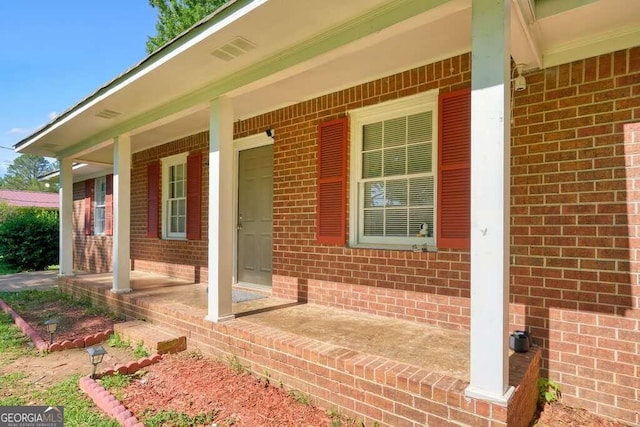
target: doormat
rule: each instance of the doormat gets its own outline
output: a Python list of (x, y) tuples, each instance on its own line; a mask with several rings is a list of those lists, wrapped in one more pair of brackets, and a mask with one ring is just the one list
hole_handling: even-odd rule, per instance
[(240, 290), (232, 289), (232, 297), (233, 303), (238, 303), (255, 300), (259, 299), (266, 298), (266, 296), (259, 294)]

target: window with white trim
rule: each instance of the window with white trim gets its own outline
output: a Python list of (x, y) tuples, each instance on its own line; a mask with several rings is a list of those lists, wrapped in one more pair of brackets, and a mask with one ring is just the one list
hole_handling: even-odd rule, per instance
[(94, 235), (105, 235), (106, 203), (106, 177), (95, 178), (94, 185)]
[(172, 239), (186, 239), (186, 205), (187, 177), (187, 167), (186, 163), (187, 153), (184, 153), (162, 159), (162, 167), (163, 195), (162, 199), (163, 205), (162, 214), (163, 234), (163, 238)]
[(437, 92), (433, 91), (360, 109), (350, 112), (351, 122), (351, 163), (350, 208), (351, 212), (350, 245), (355, 246), (409, 248), (415, 245), (434, 245), (435, 240), (437, 140), (437, 120), (438, 104)]

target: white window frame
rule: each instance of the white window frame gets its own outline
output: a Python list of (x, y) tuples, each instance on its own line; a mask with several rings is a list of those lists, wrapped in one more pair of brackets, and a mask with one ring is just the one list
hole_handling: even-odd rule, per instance
[[(187, 180), (187, 154), (186, 152), (161, 159), (162, 169), (162, 235), (163, 239), (172, 240), (186, 240), (186, 202)], [(185, 193), (184, 197), (185, 201), (185, 232), (170, 232), (169, 223), (170, 219), (169, 214), (169, 178), (170, 176), (169, 171), (170, 167), (174, 166), (184, 164), (185, 166)]]
[[(93, 196), (94, 204), (93, 221), (94, 231), (94, 235), (105, 235), (106, 231), (106, 176), (105, 176), (95, 178), (94, 183), (94, 198)], [(102, 216), (101, 227), (98, 226), (99, 222), (98, 221), (99, 216), (98, 215), (98, 210), (102, 210)], [(99, 197), (101, 194), (102, 198), (101, 203), (99, 203)], [(104, 191), (100, 190), (104, 187)]]
[[(407, 250), (414, 250), (418, 247), (434, 247), (436, 239), (437, 209), (438, 197), (438, 172), (437, 168), (438, 160), (438, 89), (427, 92), (349, 111), (350, 121), (350, 165), (349, 216), (350, 220), (349, 233), (349, 246), (356, 247)], [(431, 237), (364, 237), (364, 227), (361, 212), (364, 200), (359, 194), (359, 185), (362, 173), (362, 160), (363, 126), (367, 124), (420, 113), (426, 111), (432, 111), (432, 167), (434, 182), (434, 209), (433, 228)]]

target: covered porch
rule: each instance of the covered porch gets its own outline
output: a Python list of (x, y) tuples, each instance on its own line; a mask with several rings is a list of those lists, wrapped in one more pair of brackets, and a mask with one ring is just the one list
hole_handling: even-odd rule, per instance
[[(192, 345), (213, 356), (235, 354), (257, 374), (266, 371), (290, 386), (313, 395), (323, 407), (334, 405), (389, 425), (526, 423), (510, 418), (529, 414), (535, 398), (539, 351), (514, 375), (521, 355), (511, 355), (508, 348), (511, 251), (511, 134), (516, 72), (554, 66), (610, 51), (600, 35), (605, 33), (620, 48), (633, 46), (635, 33), (610, 31), (628, 23), (628, 3), (575, 1), (565, 8), (552, 1), (435, 0), (283, 2), (237, 0), (91, 95), (18, 145), (20, 151), (59, 157), (61, 166), (61, 274), (65, 289), (107, 305), (128, 317), (144, 319), (185, 333)], [(404, 260), (413, 248), (360, 244), (355, 224), (367, 206), (339, 213), (338, 241), (320, 242), (315, 233), (319, 174), (316, 168), (317, 128), (322, 120), (347, 119), (356, 110), (432, 91), (428, 109), (438, 115), (436, 96), (470, 91), (469, 110), (451, 108), (471, 123), (463, 138), (471, 149), (460, 155), (451, 182), (470, 181), (447, 211), (448, 215), (471, 203), (469, 218), (452, 229), (459, 234), (429, 253), (427, 243), (410, 268)], [(444, 330), (340, 311), (291, 300), (262, 299), (246, 304), (233, 302), (233, 288), (238, 279), (238, 251), (237, 140), (266, 134), (276, 149), (273, 165), (275, 176), (274, 238), (267, 252), (275, 258), (273, 274), (282, 295), (308, 294), (317, 299), (331, 287), (337, 292), (364, 288), (374, 302), (394, 289), (393, 304), (430, 297), (443, 303), (414, 315), (424, 317), (434, 313), (467, 321), (470, 332)], [(73, 181), (91, 180), (108, 174), (113, 215), (105, 241), (113, 248), (110, 274), (90, 280), (74, 275)], [(165, 235), (160, 219), (159, 159), (181, 154), (188, 165), (200, 166), (193, 204), (201, 207), (195, 239)], [(180, 269), (187, 265), (208, 286), (176, 282), (166, 288), (135, 274), (142, 260), (149, 266)], [(372, 330), (384, 336), (372, 342), (364, 332)], [(442, 362), (447, 356), (458, 363), (452, 371)], [(356, 206), (356, 193), (349, 195), (349, 206)], [(82, 170), (73, 168), (75, 163), (88, 165)], [(542, 94), (522, 95), (542, 100)], [(350, 164), (350, 172), (363, 169)]]
[[(147, 252), (156, 254), (165, 265), (175, 256), (194, 263), (195, 275), (209, 283), (204, 317), (198, 321), (227, 322), (235, 317), (231, 291), (238, 278), (238, 233), (242, 219), (238, 206), (236, 140), (263, 134), (273, 123), (261, 121), (262, 114), (295, 105), (326, 112), (334, 102), (315, 101), (320, 96), (354, 86), (354, 106), (343, 98), (343, 112), (333, 113), (345, 119), (352, 109), (427, 92), (429, 108), (436, 108), (438, 96), (445, 93), (471, 92), (470, 111), (449, 103), (471, 128), (462, 138), (472, 153), (465, 152), (461, 163), (450, 164), (456, 171), (450, 182), (472, 182), (471, 188), (464, 188), (462, 205), (472, 205), (470, 216), (439, 251), (444, 259), (451, 252), (474, 249), (469, 256), (456, 252), (463, 270), (469, 262), (471, 279), (470, 306), (471, 332), (467, 340), (470, 356), (468, 396), (506, 406), (513, 390), (508, 385), (508, 345), (509, 193), (510, 83), (512, 55), (535, 68), (538, 57), (526, 40), (528, 28), (517, 16), (521, 11), (517, 1), (421, 1), (409, 0), (390, 3), (364, 1), (319, 5), (313, 15), (323, 19), (310, 20), (305, 5), (283, 6), (271, 1), (231, 2), (207, 23), (114, 80), (79, 105), (78, 109), (23, 143), (25, 150), (52, 150), (60, 160), (61, 203), (60, 274), (74, 274), (73, 182), (103, 173), (111, 178), (105, 183), (105, 211), (114, 213), (105, 217), (105, 234), (112, 233), (111, 296), (132, 292), (131, 265), (138, 265)], [(295, 258), (301, 240), (309, 253), (325, 243), (304, 229), (298, 238), (280, 237), (312, 212), (302, 212), (299, 219), (279, 207), (288, 203), (284, 195), (288, 180), (307, 181), (310, 188), (293, 190), (313, 194), (320, 178), (316, 170), (297, 176), (299, 154), (291, 152), (286, 162), (273, 160), (275, 173), (280, 163), (289, 165), (285, 177), (274, 179), (276, 200), (271, 215), (284, 226), (273, 225), (274, 238), (266, 251), (276, 259), (272, 277), (287, 283), (307, 282), (287, 260)], [(178, 209), (169, 212), (168, 181), (158, 184), (179, 154), (188, 171), (198, 170), (193, 198), (187, 188), (186, 211), (191, 213), (190, 203), (198, 207), (196, 226), (191, 239), (189, 228), (177, 237), (169, 233), (169, 218), (178, 217)], [(367, 245), (351, 242), (354, 231), (340, 228), (338, 241), (329, 244), (346, 248), (357, 259), (366, 259)], [(197, 135), (195, 139), (208, 138), (208, 153), (183, 141), (174, 145), (190, 147), (183, 153), (162, 153), (163, 144)], [(276, 131), (276, 150), (297, 144), (295, 131), (279, 136), (287, 119), (271, 113), (280, 126)], [(266, 34), (256, 22), (286, 15), (288, 19)], [(370, 100), (355, 85), (399, 73), (382, 84), (371, 84)], [(239, 56), (204, 62), (212, 56), (218, 59), (233, 48), (245, 47)], [(413, 65), (438, 63), (436, 70), (408, 71)], [(92, 215), (85, 215), (85, 234), (91, 235)], [(389, 97), (374, 95), (393, 86), (398, 92)], [(74, 162), (90, 165), (84, 171), (74, 171)], [(413, 98), (423, 109), (426, 98)], [(137, 202), (146, 197), (148, 204), (143, 209)], [(383, 284), (368, 287), (382, 293)], [(303, 202), (317, 211), (315, 201)], [(464, 300), (467, 290), (456, 291)], [(184, 70), (190, 70), (191, 78), (184, 78)], [(405, 282), (391, 285), (401, 290)], [(456, 211), (457, 199), (448, 208)], [(398, 247), (382, 245), (384, 251)], [(350, 233), (349, 245), (342, 240)], [(153, 156), (153, 164), (142, 161)]]
[(246, 288), (234, 288), (233, 312), (235, 319), (221, 324), (205, 320), (207, 295), (206, 286), (165, 276), (134, 271), (131, 276), (132, 292), (125, 294), (111, 293), (111, 274), (87, 274), (60, 277), (60, 286), (63, 290), (110, 308), (128, 319), (141, 319), (186, 337), (188, 350), (198, 350), (208, 356), (226, 359), (235, 356), (255, 374), (310, 395), (314, 403), (326, 408), (337, 408), (369, 425), (376, 421), (386, 425), (444, 425), (448, 423), (483, 425), (491, 421), (499, 425), (526, 425), (535, 407), (540, 364), (540, 350), (534, 347), (527, 353), (509, 353), (509, 385), (516, 389), (507, 407), (465, 397), (464, 392), (469, 384), (469, 331), (451, 330), (424, 324), (278, 298)]

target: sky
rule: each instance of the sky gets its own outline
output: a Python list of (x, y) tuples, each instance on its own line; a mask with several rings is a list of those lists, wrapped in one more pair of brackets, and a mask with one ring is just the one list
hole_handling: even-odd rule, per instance
[(0, 148), (0, 176), (4, 175), (7, 167), (18, 155), (13, 152), (12, 145), (19, 141), (145, 57), (147, 36), (155, 34), (156, 10), (149, 6), (148, 0), (112, 0), (106, 1), (84, 0), (0, 0)]

